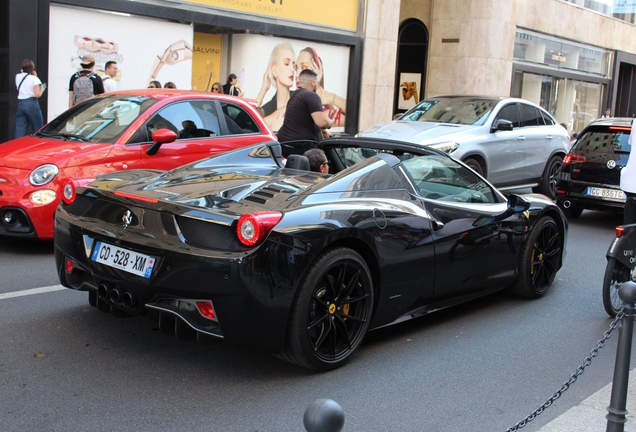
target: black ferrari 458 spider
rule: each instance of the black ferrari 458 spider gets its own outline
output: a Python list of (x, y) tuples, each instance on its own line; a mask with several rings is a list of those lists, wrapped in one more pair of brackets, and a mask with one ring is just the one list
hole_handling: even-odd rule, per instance
[(159, 317), (159, 329), (187, 339), (222, 340), (263, 348), (283, 359), (310, 369), (327, 370), (341, 366), (361, 343), (368, 330), (396, 323), (506, 288), (533, 299), (546, 293), (563, 261), (568, 224), (559, 208), (543, 195), (504, 196), (479, 175), (444, 153), (412, 144), (367, 138), (334, 138), (320, 143), (329, 161), (330, 174), (311, 172), (300, 147), (270, 142), (229, 152), (168, 171), (143, 170), (103, 174), (87, 187), (75, 187), (71, 178), (64, 187), (64, 198), (55, 215), (55, 260), (62, 285), (88, 293), (90, 305), (118, 316), (151, 314)]

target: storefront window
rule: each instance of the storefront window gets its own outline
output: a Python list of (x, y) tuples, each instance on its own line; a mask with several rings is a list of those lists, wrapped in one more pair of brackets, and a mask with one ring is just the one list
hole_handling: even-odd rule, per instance
[(559, 69), (575, 71), (600, 76), (606, 78), (610, 76), (610, 66), (611, 52), (603, 49), (554, 38), (524, 30), (516, 30), (513, 60), (534, 64), (543, 65)]
[(629, 0), (563, 0), (565, 1), (587, 9), (595, 11), (604, 15), (613, 17), (627, 22), (633, 24), (635, 23), (636, 11), (636, 2)]
[(603, 99), (604, 86), (602, 84), (522, 72), (515, 72), (513, 95), (533, 102), (541, 106), (552, 114), (558, 122), (566, 126), (569, 133), (579, 132), (588, 124), (597, 117), (601, 111), (601, 103)]

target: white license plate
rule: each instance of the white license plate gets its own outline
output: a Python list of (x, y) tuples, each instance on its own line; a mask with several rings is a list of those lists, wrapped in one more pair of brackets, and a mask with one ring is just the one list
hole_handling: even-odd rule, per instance
[(627, 197), (624, 192), (620, 190), (603, 188), (591, 187), (587, 187), (587, 195), (601, 198), (614, 200), (625, 201)]
[(91, 259), (96, 262), (147, 278), (150, 278), (156, 259), (154, 257), (138, 253), (112, 245), (98, 241), (93, 251)]

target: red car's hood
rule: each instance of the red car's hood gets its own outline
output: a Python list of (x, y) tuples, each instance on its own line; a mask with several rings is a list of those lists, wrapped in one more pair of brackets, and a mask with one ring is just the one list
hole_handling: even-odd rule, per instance
[(51, 163), (55, 164), (60, 168), (70, 167), (89, 163), (94, 164), (102, 162), (109, 153), (113, 146), (111, 143), (103, 144), (58, 139), (44, 138), (32, 136), (27, 136), (0, 144), (0, 166), (11, 168), (25, 169), (30, 170), (44, 164)]

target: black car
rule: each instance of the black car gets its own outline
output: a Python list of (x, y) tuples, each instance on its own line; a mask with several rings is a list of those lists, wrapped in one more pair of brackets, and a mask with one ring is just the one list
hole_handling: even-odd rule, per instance
[(368, 330), (407, 320), (506, 288), (526, 297), (538, 298), (548, 290), (562, 264), (568, 224), (559, 208), (544, 195), (504, 196), (479, 175), (443, 152), (417, 145), (370, 138), (336, 138), (320, 143), (330, 162), (331, 174), (310, 172), (306, 156), (290, 155), (284, 167), (281, 144), (274, 142), (243, 148), (168, 171), (142, 170), (104, 174), (88, 186), (75, 189), (70, 182), (55, 218), (55, 258), (61, 284), (69, 288), (88, 292), (89, 304), (118, 316), (159, 311), (159, 329), (182, 338), (214, 339), (260, 347), (283, 359), (308, 368), (326, 370), (340, 366), (360, 344)]
[(625, 202), (626, 196), (620, 188), (620, 171), (626, 164), (632, 147), (628, 142), (631, 129), (632, 118), (610, 118), (595, 121), (591, 123), (578, 135), (577, 139), (569, 153), (565, 156), (558, 178), (556, 192), (556, 201), (567, 217), (576, 218), (586, 209), (622, 211)]

